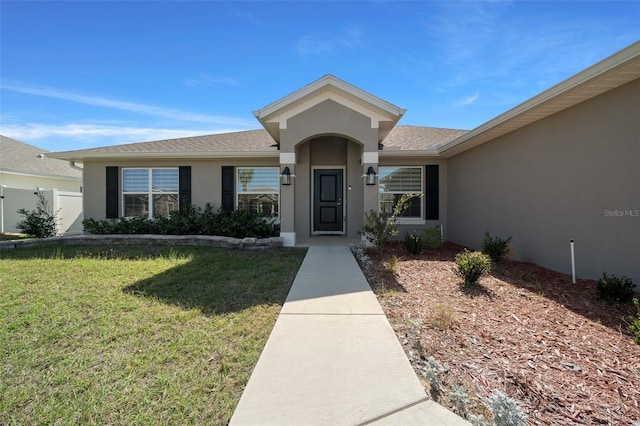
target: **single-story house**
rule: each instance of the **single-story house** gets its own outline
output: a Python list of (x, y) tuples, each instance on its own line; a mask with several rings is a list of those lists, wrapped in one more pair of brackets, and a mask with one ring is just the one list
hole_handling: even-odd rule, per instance
[(443, 225), (446, 239), (478, 249), (486, 230), (504, 238), (512, 235), (513, 257), (570, 273), (570, 240), (574, 240), (578, 276), (594, 278), (605, 272), (629, 276), (640, 283), (640, 41), (470, 131), (399, 125), (405, 110), (362, 90), (329, 74), (254, 112), (262, 129), (54, 153), (50, 157), (84, 163), (85, 217), (100, 219), (137, 215), (165, 214), (179, 205), (212, 203), (215, 207), (255, 209), (279, 218), (283, 240), (287, 247), (317, 235), (330, 234), (357, 236), (366, 212), (388, 205), (405, 193), (421, 193), (401, 219), (401, 237), (406, 230)]
[(33, 210), (37, 201), (34, 192), (38, 189), (42, 192), (53, 212), (59, 212), (57, 228), (60, 234), (82, 233), (82, 170), (78, 167), (72, 167), (69, 162), (47, 157), (47, 151), (37, 147), (0, 135), (0, 233), (16, 233), (20, 231), (16, 225), (25, 218), (16, 212), (20, 209)]

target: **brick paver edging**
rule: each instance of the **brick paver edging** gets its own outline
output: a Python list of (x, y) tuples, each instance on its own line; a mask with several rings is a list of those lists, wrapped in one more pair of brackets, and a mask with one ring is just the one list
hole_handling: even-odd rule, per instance
[(183, 245), (198, 246), (219, 247), (249, 250), (260, 250), (283, 247), (283, 237), (260, 238), (235, 238), (219, 236), (189, 235), (120, 234), (112, 235), (80, 235), (56, 237), (41, 239), (17, 240), (0, 242), (0, 250), (35, 247), (45, 245)]

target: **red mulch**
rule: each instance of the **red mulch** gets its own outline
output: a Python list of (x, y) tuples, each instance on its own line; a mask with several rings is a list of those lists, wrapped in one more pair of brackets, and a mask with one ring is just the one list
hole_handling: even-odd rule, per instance
[[(454, 383), (463, 386), (472, 399), (469, 411), (489, 419), (492, 415), (480, 401), (499, 389), (518, 401), (525, 412), (531, 425), (619, 425), (640, 422), (640, 346), (634, 343), (621, 318), (637, 314), (633, 304), (608, 304), (599, 298), (594, 280), (580, 280), (572, 285), (570, 276), (545, 269), (537, 265), (506, 260), (501, 265), (493, 265), (492, 275), (481, 279), (478, 287), (470, 290), (461, 285), (461, 280), (453, 272), (455, 254), (463, 248), (448, 242), (443, 248), (417, 256), (409, 255), (400, 244), (390, 248), (381, 256), (373, 249), (366, 251), (373, 264), (368, 279), (377, 288), (380, 302), (415, 368), (419, 372), (429, 356), (445, 367), (438, 377), (446, 390)], [(439, 328), (432, 323), (438, 304), (453, 311), (454, 319), (449, 327)], [(394, 254), (399, 260), (395, 273), (384, 268)], [(454, 410), (449, 392), (444, 392), (438, 401)]]

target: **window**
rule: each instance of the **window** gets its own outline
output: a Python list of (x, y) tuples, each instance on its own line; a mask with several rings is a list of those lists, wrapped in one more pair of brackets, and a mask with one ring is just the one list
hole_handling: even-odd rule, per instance
[[(405, 194), (423, 194), (422, 181), (422, 167), (379, 167), (379, 207), (380, 211), (392, 211), (399, 199)], [(422, 199), (417, 197), (409, 199), (409, 206), (402, 216), (403, 218), (422, 219)]]
[(123, 216), (166, 216), (179, 208), (178, 194), (179, 188), (179, 177), (178, 168), (123, 168)]
[(247, 210), (251, 212), (261, 213), (268, 217), (278, 217), (279, 197), (279, 168), (238, 167), (236, 170), (237, 176), (236, 182), (237, 208), (243, 210)]

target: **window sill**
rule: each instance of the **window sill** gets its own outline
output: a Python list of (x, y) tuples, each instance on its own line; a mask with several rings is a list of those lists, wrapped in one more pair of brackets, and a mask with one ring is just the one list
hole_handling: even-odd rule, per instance
[(418, 219), (398, 218), (397, 220), (397, 224), (402, 225), (425, 225), (426, 221), (423, 219)]

